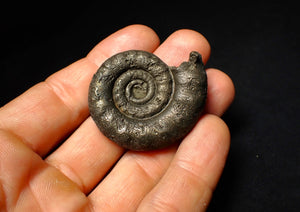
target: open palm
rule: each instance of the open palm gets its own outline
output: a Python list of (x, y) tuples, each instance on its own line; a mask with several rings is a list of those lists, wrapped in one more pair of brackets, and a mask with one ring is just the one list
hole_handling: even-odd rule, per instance
[(176, 66), (187, 60), (191, 50), (201, 52), (204, 62), (208, 60), (210, 52), (210, 47), (206, 39), (197, 32), (190, 30), (180, 30), (173, 33), (166, 41), (161, 44), (155, 32), (146, 26), (138, 25), (132, 25), (118, 31), (102, 41), (84, 58), (52, 75), (0, 109), (0, 211), (202, 211), (206, 209), (224, 166), (229, 148), (230, 136), (226, 124), (219, 118), (231, 103), (234, 96), (234, 87), (229, 77), (217, 69), (208, 69), (208, 97), (204, 114), (195, 127), (180, 144), (159, 151), (141, 152), (126, 151), (109, 140), (99, 131), (93, 121), (89, 116), (87, 101), (88, 87), (92, 76), (104, 60), (116, 53), (131, 49), (137, 49), (152, 52), (169, 65)]

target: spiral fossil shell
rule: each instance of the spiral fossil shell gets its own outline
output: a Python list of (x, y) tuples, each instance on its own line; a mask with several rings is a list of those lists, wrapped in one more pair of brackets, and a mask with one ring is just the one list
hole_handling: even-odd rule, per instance
[(207, 80), (206, 73), (203, 66), (201, 55), (197, 52), (190, 52), (189, 62), (184, 62), (178, 67), (169, 67), (155, 55), (148, 52), (136, 50), (130, 50), (115, 55), (106, 60), (101, 66), (93, 77), (89, 90), (89, 107), (91, 116), (103, 134), (124, 148), (139, 151), (159, 149), (166, 147), (175, 142), (179, 141), (193, 128), (200, 116), (204, 106), (207, 94)]

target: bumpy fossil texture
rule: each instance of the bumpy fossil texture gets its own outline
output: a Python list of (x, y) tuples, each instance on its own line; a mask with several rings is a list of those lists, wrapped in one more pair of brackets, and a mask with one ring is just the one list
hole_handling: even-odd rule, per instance
[(139, 151), (161, 149), (181, 140), (194, 127), (200, 116), (204, 106), (207, 94), (207, 79), (200, 54), (194, 51), (190, 53), (189, 62), (184, 62), (178, 67), (169, 67), (155, 55), (148, 52), (136, 50), (130, 50), (115, 55), (105, 61), (94, 75), (89, 88), (89, 107), (91, 116), (103, 134), (124, 148)]

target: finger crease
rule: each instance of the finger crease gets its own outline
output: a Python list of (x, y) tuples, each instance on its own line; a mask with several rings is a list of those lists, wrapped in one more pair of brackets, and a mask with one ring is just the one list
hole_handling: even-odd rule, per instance
[(156, 181), (156, 178), (153, 173), (149, 172), (148, 169), (147, 169), (142, 165), (144, 164), (142, 164), (137, 160), (136, 159), (135, 163), (138, 168), (139, 170), (140, 168), (141, 173), (143, 173), (146, 177), (152, 181)]
[(57, 165), (51, 165), (53, 166), (59, 170), (67, 177), (77, 185), (82, 192), (86, 193), (86, 188), (84, 183), (82, 179), (72, 167), (65, 163), (60, 163)]
[(53, 81), (49, 81), (47, 80), (43, 82), (46, 87), (59, 99), (68, 110), (73, 112), (74, 111), (71, 105), (70, 105), (66, 102), (72, 102), (70, 101), (66, 101), (66, 99), (71, 98), (72, 98), (71, 96), (65, 87), (65, 86), (62, 85), (62, 83), (53, 83)]
[(173, 211), (179, 211), (179, 210), (176, 206), (176, 205), (171, 203), (164, 198), (161, 197), (163, 196), (157, 195), (159, 196), (155, 196), (151, 202), (149, 203), (152, 211), (158, 212)]
[[(89, 53), (86, 57), (87, 60), (93, 64), (95, 64), (98, 68), (100, 65), (102, 64), (99, 64), (96, 60), (95, 62), (95, 58), (97, 58), (98, 61), (100, 57), (101, 58), (103, 62), (104, 61), (108, 58), (112, 56), (110, 55), (109, 55), (104, 51), (100, 48), (98, 49), (97, 50), (97, 56), (95, 57), (90, 55)], [(92, 55), (94, 53), (93, 51)]]
[(182, 169), (183, 170), (189, 174), (189, 176), (192, 176), (199, 185), (203, 185), (212, 192), (214, 190), (213, 186), (198, 173), (194, 170), (200, 170), (199, 166), (196, 164), (190, 161), (184, 160), (179, 160), (176, 164), (178, 168)]

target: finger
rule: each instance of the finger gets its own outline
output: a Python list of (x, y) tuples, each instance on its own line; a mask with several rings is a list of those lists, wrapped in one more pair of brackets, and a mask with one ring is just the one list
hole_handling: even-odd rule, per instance
[(223, 169), (229, 148), (230, 137), (228, 129), (225, 123), (219, 118), (213, 115), (205, 115), (189, 135), (182, 142), (169, 168), (166, 173), (157, 185), (153, 189), (143, 200), (138, 211), (205, 211), (211, 198), (214, 189), (217, 183)]
[(108, 139), (101, 133), (90, 116), (59, 148), (46, 158), (46, 162), (60, 170), (65, 175), (74, 182), (75, 182), (82, 191), (87, 194), (98, 184), (100, 179), (102, 179), (124, 152), (124, 149)]
[(205, 37), (199, 33), (193, 30), (183, 29), (184, 30), (179, 30), (170, 35), (164, 43), (166, 44), (160, 46), (156, 49), (155, 54), (159, 56), (164, 62), (170, 66), (178, 66), (184, 61), (188, 61), (190, 52), (193, 51), (198, 51), (202, 55), (202, 59), (205, 64), (209, 60), (210, 54), (211, 49), (209, 44)]
[[(138, 205), (143, 198), (159, 180), (167, 168), (177, 148), (173, 147), (165, 150), (149, 152), (150, 153), (132, 152), (127, 152), (120, 160), (109, 175), (97, 186), (89, 196), (92, 205), (100, 211), (108, 207), (110, 211), (135, 211)], [(172, 34), (154, 53), (163, 60), (167, 61), (168, 64), (175, 65), (180, 63), (188, 58), (190, 51), (195, 50), (201, 52), (204, 58), (208, 58), (210, 50), (209, 45), (204, 37), (195, 31), (187, 30), (181, 30)]]
[(160, 42), (158, 37), (154, 31), (150, 28), (146, 26), (142, 25), (131, 25), (120, 30), (110, 36), (106, 39), (102, 41), (96, 46), (93, 49), (87, 56), (88, 59), (98, 66), (100, 66), (103, 62), (105, 60), (115, 54), (123, 51), (131, 49), (140, 50), (144, 50), (149, 52), (153, 52), (158, 46)]
[[(183, 61), (187, 61), (191, 51), (198, 51), (202, 56), (204, 64), (208, 61), (210, 54), (211, 49), (209, 44), (205, 37), (199, 33), (192, 30), (179, 30), (171, 35), (167, 40), (169, 46), (166, 49), (162, 44), (154, 53), (161, 56), (159, 57), (169, 65), (178, 66)], [(209, 68), (211, 69), (207, 69), (207, 78), (208, 84), (207, 95), (207, 99), (204, 112), (214, 114), (220, 116), (225, 112), (232, 102), (235, 95), (235, 91), (233, 83), (231, 79), (223, 72), (216, 69)], [(187, 39), (186, 34), (190, 34)]]
[(208, 88), (207, 99), (204, 111), (207, 113), (214, 114), (218, 116), (221, 116), (225, 112), (232, 102), (234, 98), (235, 94), (235, 90), (234, 85), (230, 77), (220, 70), (210, 68), (206, 70), (207, 74)]
[(134, 211), (142, 200), (146, 193), (150, 191), (155, 183), (160, 178), (158, 177), (163, 175), (169, 165), (170, 159), (174, 155), (175, 148), (168, 148), (163, 150), (144, 152), (135, 152), (129, 151), (121, 158), (113, 169), (109, 174), (92, 192), (88, 197), (91, 204), (98, 211)]
[(77, 185), (70, 180), (56, 169), (48, 165), (34, 152), (27, 146), (16, 136), (10, 133), (0, 129), (0, 179), (0, 211), (29, 211), (33, 209), (40, 211), (76, 211), (84, 208), (88, 206), (88, 202), (86, 196), (78, 189)]
[(41, 155), (45, 155), (54, 146), (69, 133), (77, 127), (88, 115), (87, 96), (89, 83), (99, 64), (110, 55), (119, 51), (131, 49), (139, 49), (152, 51), (157, 47), (159, 40), (156, 34), (152, 30), (147, 27), (139, 25), (134, 25), (125, 28), (113, 34), (96, 46), (87, 57), (76, 62), (51, 76), (44, 82), (38, 84), (30, 89), (22, 95), (0, 109), (0, 127), (13, 132), (21, 138), (28, 146)]

